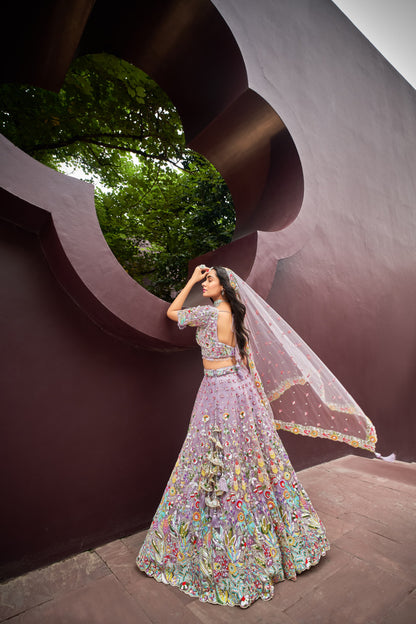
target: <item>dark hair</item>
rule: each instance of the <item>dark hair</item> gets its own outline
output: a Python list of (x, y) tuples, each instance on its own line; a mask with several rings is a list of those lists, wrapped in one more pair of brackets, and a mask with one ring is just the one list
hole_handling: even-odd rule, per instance
[(230, 305), (234, 321), (234, 325), (237, 343), (242, 359), (245, 355), (245, 349), (249, 336), (248, 331), (244, 325), (244, 319), (246, 312), (246, 306), (242, 303), (233, 287), (232, 287), (226, 270), (220, 266), (213, 266), (224, 292), (226, 299)]

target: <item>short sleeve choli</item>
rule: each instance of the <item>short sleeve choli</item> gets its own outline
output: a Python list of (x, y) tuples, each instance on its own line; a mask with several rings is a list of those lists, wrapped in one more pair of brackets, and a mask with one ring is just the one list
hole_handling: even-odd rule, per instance
[(188, 308), (178, 311), (178, 325), (179, 329), (183, 329), (187, 326), (198, 327), (206, 324), (208, 320), (209, 316), (209, 312), (212, 308), (212, 306), (198, 306), (196, 307)]
[(183, 329), (187, 326), (197, 327), (196, 338), (197, 343), (201, 347), (202, 357), (207, 360), (226, 359), (231, 357), (235, 357), (235, 347), (223, 343), (218, 340), (217, 329), (217, 320), (219, 311), (213, 306), (196, 306), (198, 307), (189, 308), (178, 311), (178, 328)]

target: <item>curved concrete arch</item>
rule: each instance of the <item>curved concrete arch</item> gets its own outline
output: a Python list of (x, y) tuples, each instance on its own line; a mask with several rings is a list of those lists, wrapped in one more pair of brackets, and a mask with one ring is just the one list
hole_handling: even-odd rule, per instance
[[(110, 10), (100, 3), (93, 9), (78, 48), (78, 54), (104, 50), (131, 61), (149, 73), (170, 95), (181, 116), (189, 146), (206, 156), (219, 170), (227, 182), (234, 198), (237, 215), (236, 239), (229, 247), (210, 254), (212, 259), (226, 255), (231, 266), (267, 295), (278, 259), (296, 251), (307, 233), (305, 228), (297, 228), (288, 248), (280, 231), (296, 220), (303, 199), (303, 179), (301, 163), (292, 139), (280, 117), (266, 101), (248, 87), (244, 62), (233, 35), (210, 0), (172, 1), (148, 3), (146, 7), (121, 1)], [(90, 318), (106, 331), (138, 346), (160, 349), (189, 346), (193, 339), (186, 333), (178, 333), (165, 319), (166, 304), (137, 284), (118, 263), (104, 239), (96, 216), (92, 186), (60, 174), (38, 163), (3, 139), (1, 143), (2, 159), (5, 163), (2, 173), (2, 187), (15, 197), (13, 214), (2, 216), (29, 230), (31, 205), (37, 216), (32, 216), (32, 225), (39, 234), (52, 271), (65, 289)], [(43, 74), (39, 79), (31, 75), (31, 82), (46, 82)], [(57, 84), (57, 78), (48, 74), (50, 84)], [(63, 80), (62, 66), (56, 70)]]
[(106, 331), (137, 345), (162, 348), (171, 345), (182, 346), (187, 344), (169, 323), (163, 323), (166, 304), (137, 284), (120, 265), (105, 241), (95, 211), (93, 186), (55, 171), (39, 163), (17, 148), (4, 137), (0, 137), (1, 160), (3, 164), (1, 174), (3, 192), (9, 196), (8, 201), (2, 201), (2, 218), (38, 234), (51, 269), (62, 286), (90, 318)]

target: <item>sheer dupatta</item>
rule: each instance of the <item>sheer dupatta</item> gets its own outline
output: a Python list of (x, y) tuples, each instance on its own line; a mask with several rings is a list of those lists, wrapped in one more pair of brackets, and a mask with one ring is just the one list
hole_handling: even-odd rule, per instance
[(320, 437), (342, 442), (374, 452), (377, 439), (375, 427), (348, 392), (319, 358), (286, 322), (246, 283), (230, 269), (226, 269), (231, 284), (246, 307), (245, 325), (249, 332), (249, 344), (246, 351), (250, 370), (262, 399), (271, 403), (275, 418), (276, 428), (311, 437)]

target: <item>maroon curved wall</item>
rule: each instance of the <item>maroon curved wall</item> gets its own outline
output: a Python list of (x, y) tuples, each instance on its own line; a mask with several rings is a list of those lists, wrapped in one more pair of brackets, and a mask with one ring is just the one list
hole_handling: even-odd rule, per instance
[[(379, 436), (378, 449), (383, 455), (396, 450), (400, 459), (410, 460), (415, 458), (416, 333), (416, 92), (389, 64), (331, 2), (241, 2), (237, 0), (214, 0), (238, 41), (247, 68), (249, 85), (277, 110), (290, 132), (301, 159), (305, 188), (303, 205), (298, 219), (313, 225), (313, 231), (300, 249), (290, 257), (280, 258), (268, 300), (298, 331), (351, 392), (376, 425)], [(285, 444), (295, 457), (305, 443), (286, 435)], [(260, 6), (269, 12), (270, 19), (265, 20)]]
[[(91, 321), (58, 284), (47, 263), (37, 237), (15, 226), (0, 220), (0, 255), (2, 339), (1, 411), (2, 415), (2, 498), (1, 529), (3, 574), (13, 574), (134, 531), (148, 523), (150, 512), (157, 504), (184, 437), (200, 375), (200, 359), (196, 351), (170, 353), (140, 350), (105, 333)], [(185, 393), (183, 382), (183, 370), (187, 370)]]
[[(185, 2), (143, 3), (121, 1), (108, 18), (102, 3), (79, 0), (70, 6), (64, 2), (41, 2), (33, 19), (30, 37), (19, 31), (21, 5), (8, 17), (11, 33), (16, 27), (16, 49), (2, 76), (58, 89), (77, 45), (79, 52), (107, 50), (141, 62), (170, 93), (181, 112), (190, 142), (215, 155), (223, 120), (234, 109), (241, 115), (235, 146), (261, 144), (260, 159), (242, 175), (232, 169), (232, 151), (217, 154), (232, 179), (234, 193), (244, 202), (244, 184), (251, 180), (257, 207), (237, 204), (244, 223), (233, 245), (216, 253), (249, 279), (302, 335), (342, 381), (374, 421), (380, 437), (379, 452), (397, 451), (400, 460), (414, 459), (414, 420), (412, 411), (416, 398), (415, 190), (416, 94), (330, 2), (246, 0), (198, 0), (193, 24), (200, 35), (204, 18), (212, 29), (192, 55), (186, 53), (185, 39), (192, 46), (192, 31), (186, 31), (187, 14), (180, 11)], [(65, 185), (63, 206), (47, 205), (48, 194), (43, 186), (30, 205), (30, 193), (45, 174), (7, 148), (3, 169), (17, 158), (5, 180), (0, 206), (0, 272), (2, 299), (2, 436), (8, 443), (2, 454), (2, 575), (12, 575), (142, 528), (150, 521), (183, 439), (200, 376), (199, 354), (194, 350), (177, 350), (188, 343), (166, 324), (159, 336), (147, 334), (139, 314), (155, 308), (162, 324), (165, 305), (146, 296), (126, 279), (103, 247), (90, 213), (87, 231), (102, 254), (92, 270), (61, 215), (78, 210), (88, 193), (74, 185)], [(285, 435), (284, 441), (297, 469), (352, 451), (340, 444)], [(269, 149), (262, 133), (243, 141), (244, 116), (253, 110), (253, 92), (256, 108), (271, 129)], [(170, 66), (148, 52), (158, 38), (158, 19), (176, 27), (168, 56)], [(215, 71), (210, 54), (213, 48), (224, 51), (224, 73)], [(288, 128), (282, 134), (269, 108), (274, 109)], [(292, 140), (285, 159), (284, 147), (288, 131)], [(175, 62), (181, 66), (181, 77), (174, 79)], [(284, 179), (279, 178), (279, 161), (286, 168)], [(204, 109), (198, 116), (193, 94)], [(38, 171), (28, 183), (26, 171)], [(146, 43), (137, 50), (131, 41)], [(33, 55), (38, 37), (43, 43)]]

